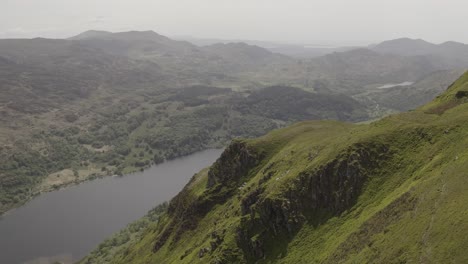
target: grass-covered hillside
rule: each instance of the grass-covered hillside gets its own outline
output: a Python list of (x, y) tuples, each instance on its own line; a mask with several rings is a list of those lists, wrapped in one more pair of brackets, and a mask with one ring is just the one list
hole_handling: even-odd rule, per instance
[(119, 249), (102, 246), (108, 250), (97, 249), (81, 263), (468, 263), (468, 223), (468, 71), (444, 93), (427, 105), (411, 112), (389, 116), (379, 121), (364, 125), (326, 121), (314, 121), (298, 123), (292, 126), (274, 131), (258, 139), (234, 141), (211, 167), (198, 173), (176, 197), (171, 200), (165, 213), (160, 214), (139, 231), (135, 239), (128, 238)]

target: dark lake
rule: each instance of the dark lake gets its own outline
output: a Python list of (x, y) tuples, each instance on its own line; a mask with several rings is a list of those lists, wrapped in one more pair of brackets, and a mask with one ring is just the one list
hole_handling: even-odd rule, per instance
[(205, 150), (188, 156), (163, 163), (152, 167), (143, 172), (119, 177), (109, 177), (87, 182), (76, 186), (40, 195), (25, 205), (8, 213), (0, 218), (0, 263), (10, 264), (21, 263), (50, 263), (56, 260), (67, 262), (77, 261), (86, 255), (105, 239), (131, 222), (141, 217), (152, 208), (176, 195), (196, 172), (212, 164), (220, 155), (223, 150)]

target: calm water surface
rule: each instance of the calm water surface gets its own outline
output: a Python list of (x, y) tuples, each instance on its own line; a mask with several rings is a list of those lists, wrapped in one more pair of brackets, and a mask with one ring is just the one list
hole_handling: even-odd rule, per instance
[(55, 260), (69, 262), (79, 260), (92, 250), (102, 241), (131, 222), (141, 217), (152, 208), (176, 195), (196, 172), (212, 164), (220, 155), (223, 150), (206, 150), (189, 156), (169, 161), (151, 168), (141, 173), (137, 173), (120, 177), (109, 177), (84, 183), (79, 185), (45, 194), (39, 196), (24, 206), (12, 211), (0, 218), (0, 264), (31, 263), (49, 263)]

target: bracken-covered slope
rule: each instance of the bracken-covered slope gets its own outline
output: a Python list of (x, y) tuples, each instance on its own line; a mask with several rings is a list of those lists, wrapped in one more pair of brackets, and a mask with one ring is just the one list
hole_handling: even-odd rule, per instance
[(411, 112), (391, 116), (367, 125), (359, 125), (329, 121), (316, 121), (299, 123), (284, 129), (277, 130), (255, 140), (238, 140), (233, 142), (210, 168), (195, 175), (187, 185), (170, 203), (166, 212), (140, 232), (138, 238), (118, 250), (97, 250), (82, 263), (364, 263), (468, 263), (468, 257), (468, 153), (468, 71), (444, 93), (428, 105)]

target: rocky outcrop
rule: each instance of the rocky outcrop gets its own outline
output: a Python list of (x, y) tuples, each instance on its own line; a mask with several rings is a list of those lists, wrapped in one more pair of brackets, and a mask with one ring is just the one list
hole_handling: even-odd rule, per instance
[(256, 189), (246, 196), (241, 203), (241, 211), (245, 215), (250, 213), (250, 217), (244, 217), (237, 231), (237, 244), (249, 256), (255, 259), (262, 258), (265, 252), (262, 246), (267, 240), (279, 236), (292, 237), (306, 220), (319, 223), (334, 215), (338, 215), (347, 209), (353, 206), (367, 178), (380, 167), (381, 163), (388, 159), (391, 155), (389, 149), (384, 145), (376, 143), (359, 143), (350, 147), (326, 164), (311, 171), (306, 171), (300, 174), (297, 179), (281, 197), (271, 198), (262, 198), (261, 189)]
[(259, 163), (262, 157), (261, 153), (258, 153), (248, 146), (245, 142), (238, 140), (234, 140), (222, 154), (220, 158), (213, 164), (208, 174), (207, 188), (211, 188), (218, 184), (225, 185), (231, 185), (239, 182), (240, 178), (247, 175), (248, 171)]
[(455, 96), (455, 97), (459, 99), (463, 98), (468, 97), (468, 91), (458, 91)]
[[(173, 244), (177, 242), (185, 231), (195, 229), (198, 225), (199, 220), (203, 218), (215, 205), (224, 203), (228, 198), (232, 196), (238, 185), (241, 179), (247, 175), (250, 169), (254, 168), (261, 161), (261, 155), (251, 148), (244, 142), (239, 140), (235, 140), (230, 145), (223, 153), (219, 159), (213, 164), (208, 173), (208, 181), (206, 189), (202, 195), (198, 196), (193, 195), (186, 187), (175, 197), (170, 201), (168, 209), (168, 214), (171, 220), (157, 238), (153, 251), (156, 252), (168, 242), (169, 237), (173, 236), (171, 243)], [(211, 246), (212, 248), (216, 247), (223, 241), (217, 238)], [(201, 256), (207, 252), (202, 252)]]
[(289, 195), (300, 196), (298, 207), (302, 210), (314, 210), (322, 208), (326, 209), (334, 214), (339, 214), (354, 204), (356, 199), (359, 194), (364, 183), (369, 175), (380, 168), (381, 163), (388, 159), (391, 155), (388, 147), (382, 144), (376, 143), (357, 143), (328, 163), (311, 172), (305, 172), (299, 176), (294, 188), (297, 192), (290, 192)]
[(254, 211), (252, 209), (251, 211), (251, 206), (255, 204), (258, 200), (260, 195), (264, 190), (263, 188), (256, 188), (255, 190), (249, 193), (246, 197), (241, 200), (241, 214), (244, 215), (248, 214), (249, 213)]

